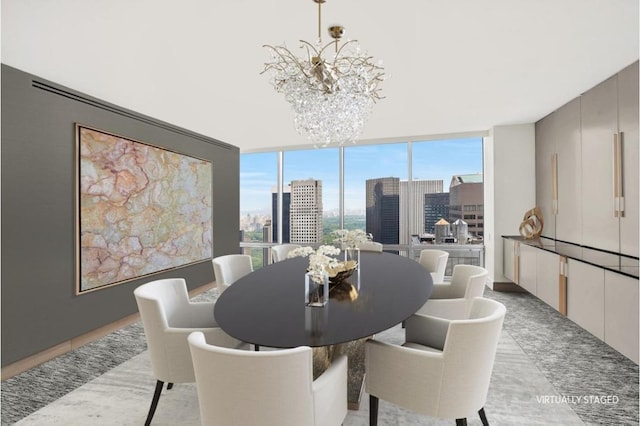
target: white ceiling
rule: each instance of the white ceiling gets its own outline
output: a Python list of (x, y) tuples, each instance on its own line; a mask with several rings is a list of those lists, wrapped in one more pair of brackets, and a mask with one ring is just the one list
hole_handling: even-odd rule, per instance
[[(93, 96), (240, 147), (244, 151), (307, 143), (294, 131), (289, 106), (260, 73), (269, 54), (261, 45), (286, 43), (295, 49), (300, 39), (312, 41), (317, 34), (317, 5), (310, 0), (2, 0), (2, 62)], [(416, 138), (455, 133), (486, 131), (494, 126), (534, 122), (639, 58), (639, 12), (637, 0), (327, 0), (323, 7), (323, 26), (336, 23), (344, 25), (350, 38), (359, 40), (362, 48), (377, 59), (382, 59), (389, 78), (383, 85), (384, 100), (378, 103), (361, 139)]]

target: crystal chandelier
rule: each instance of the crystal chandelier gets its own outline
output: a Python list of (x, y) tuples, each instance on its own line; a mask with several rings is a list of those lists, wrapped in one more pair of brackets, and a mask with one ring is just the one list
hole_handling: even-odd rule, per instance
[(314, 44), (301, 40), (301, 49), (306, 50), (306, 56), (302, 58), (297, 57), (285, 46), (264, 45), (272, 52), (271, 62), (266, 62), (262, 73), (269, 73), (271, 83), (278, 92), (283, 94), (294, 110), (294, 128), (302, 135), (307, 137), (317, 146), (355, 142), (360, 136), (372, 110), (373, 104), (380, 98), (380, 84), (384, 79), (384, 70), (380, 64), (374, 64), (371, 56), (361, 52), (357, 40), (350, 40), (340, 43), (345, 28), (338, 26), (331, 26), (328, 32), (334, 40), (323, 46), (321, 36), (321, 6), (326, 0), (313, 0), (318, 6), (318, 38)]

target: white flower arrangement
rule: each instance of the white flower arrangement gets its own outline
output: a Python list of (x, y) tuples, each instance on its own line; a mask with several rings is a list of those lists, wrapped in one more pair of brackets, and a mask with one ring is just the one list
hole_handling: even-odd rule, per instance
[(332, 256), (339, 255), (341, 251), (339, 248), (328, 245), (322, 245), (316, 251), (311, 247), (301, 247), (293, 250), (288, 254), (287, 258), (298, 257), (309, 257), (308, 273), (309, 271), (313, 280), (318, 283), (322, 282), (324, 273), (328, 273), (329, 268), (330, 269), (336, 268), (340, 262), (339, 260)]
[(339, 229), (332, 232), (334, 236), (333, 243), (342, 245), (347, 248), (356, 248), (362, 243), (372, 240), (372, 236), (361, 229), (351, 230)]

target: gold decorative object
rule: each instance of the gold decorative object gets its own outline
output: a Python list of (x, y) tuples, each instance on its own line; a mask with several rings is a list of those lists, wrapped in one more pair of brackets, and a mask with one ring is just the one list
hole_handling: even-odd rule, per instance
[(329, 277), (329, 281), (331, 285), (339, 283), (344, 281), (353, 274), (357, 267), (357, 262), (353, 260), (348, 261), (340, 262), (333, 267), (328, 267), (327, 272)]
[(526, 239), (535, 239), (540, 237), (544, 224), (541, 210), (537, 206), (525, 213), (523, 220), (519, 227), (519, 231), (520, 235)]

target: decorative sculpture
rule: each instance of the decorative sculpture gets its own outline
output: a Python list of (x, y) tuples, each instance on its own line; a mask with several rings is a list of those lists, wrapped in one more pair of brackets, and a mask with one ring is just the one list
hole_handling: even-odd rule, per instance
[(519, 227), (519, 231), (520, 235), (526, 239), (535, 239), (540, 237), (544, 224), (541, 210), (537, 206), (525, 213), (523, 220)]

